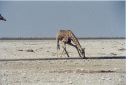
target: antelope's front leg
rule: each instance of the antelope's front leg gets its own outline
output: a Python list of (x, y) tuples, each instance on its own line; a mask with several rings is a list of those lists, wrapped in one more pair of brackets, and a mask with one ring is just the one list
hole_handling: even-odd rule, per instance
[(69, 57), (69, 55), (65, 47), (64, 50), (68, 57)]
[(66, 43), (63, 43), (63, 49), (69, 58), (69, 55), (66, 49)]
[(69, 45), (75, 47), (80, 57), (82, 57), (80, 54), (80, 53), (77, 46), (73, 44), (70, 42), (71, 43), (66, 43)]
[(61, 58), (64, 52), (64, 48), (60, 56)]

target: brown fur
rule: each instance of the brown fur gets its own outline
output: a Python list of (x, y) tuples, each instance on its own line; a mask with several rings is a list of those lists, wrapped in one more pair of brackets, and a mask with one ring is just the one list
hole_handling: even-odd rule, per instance
[(76, 48), (78, 52), (79, 56), (85, 58), (85, 55), (84, 48), (82, 48), (78, 40), (75, 36), (71, 30), (60, 30), (57, 34), (57, 38), (56, 36), (57, 42), (57, 49), (60, 49), (59, 41), (62, 41), (63, 45), (64, 46), (62, 46), (68, 57), (69, 57), (68, 52), (66, 50), (66, 44), (70, 45)]

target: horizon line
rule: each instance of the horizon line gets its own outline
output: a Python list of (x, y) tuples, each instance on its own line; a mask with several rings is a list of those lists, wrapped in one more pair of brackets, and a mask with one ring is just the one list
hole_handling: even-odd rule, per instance
[[(55, 37), (1, 37), (0, 40), (55, 40), (57, 38)], [(78, 39), (126, 39), (126, 37), (78, 37)]]

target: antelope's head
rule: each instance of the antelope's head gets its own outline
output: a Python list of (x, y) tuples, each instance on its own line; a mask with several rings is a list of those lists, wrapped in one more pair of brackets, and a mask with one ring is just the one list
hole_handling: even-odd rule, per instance
[(85, 48), (82, 48), (80, 51), (83, 58), (85, 58)]

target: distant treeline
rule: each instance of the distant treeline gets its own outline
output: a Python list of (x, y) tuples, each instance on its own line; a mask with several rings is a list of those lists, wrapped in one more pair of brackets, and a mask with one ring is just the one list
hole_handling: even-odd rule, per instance
[[(10, 37), (12, 38), (8, 37), (4, 37), (6, 38), (0, 38), (0, 40), (55, 40), (57, 38), (53, 37), (44, 37), (40, 38), (36, 37), (12, 37), (14, 38)], [(77, 38), (80, 39), (127, 39), (124, 37), (80, 37), (82, 38)]]

